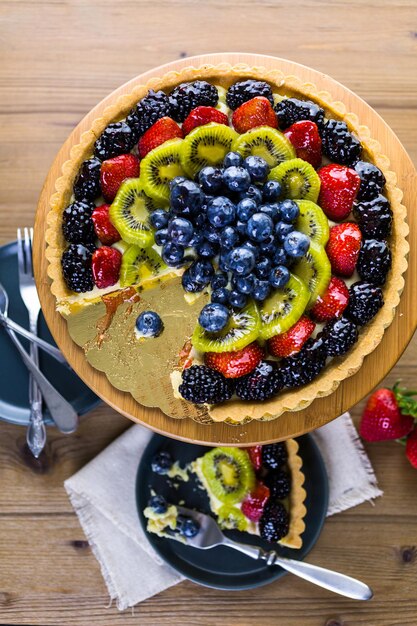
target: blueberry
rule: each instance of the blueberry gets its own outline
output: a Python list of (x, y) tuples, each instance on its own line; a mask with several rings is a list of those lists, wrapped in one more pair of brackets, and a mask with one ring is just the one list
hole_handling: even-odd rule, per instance
[(174, 178), (169, 182), (170, 191), (171, 190), (176, 186), (185, 181), (188, 180), (188, 179), (182, 176), (178, 176)]
[(253, 241), (258, 242), (264, 241), (268, 239), (273, 232), (273, 222), (271, 218), (263, 213), (255, 213), (248, 221), (247, 231), (248, 235)]
[(218, 254), (218, 246), (216, 243), (212, 243), (208, 241), (203, 241), (195, 246), (195, 250), (198, 255), (203, 258), (208, 258), (206, 259), (212, 258)]
[(282, 192), (282, 186), (278, 181), (270, 180), (263, 185), (262, 190), (262, 197), (265, 202), (275, 202), (280, 196)]
[(170, 205), (172, 213), (176, 215), (184, 215), (184, 216), (196, 214), (201, 208), (203, 201), (203, 194), (199, 186), (194, 182), (186, 179), (173, 186), (171, 190), (170, 199)]
[(241, 309), (246, 305), (247, 301), (247, 296), (241, 293), (236, 290), (232, 290), (230, 293), (229, 300), (230, 304), (234, 307), (238, 309)]
[(210, 225), (205, 229), (204, 234), (204, 236), (206, 240), (212, 243), (220, 243), (221, 232), (211, 225)]
[(291, 223), (295, 221), (299, 214), (299, 208), (297, 204), (293, 200), (287, 199), (279, 203), (280, 216), (282, 221), (287, 223)]
[(259, 247), (252, 242), (251, 241), (247, 241), (241, 246), (245, 248), (246, 248), (252, 252), (256, 260), (258, 259), (260, 255), (260, 251)]
[(182, 285), (185, 291), (192, 293), (200, 292), (209, 284), (214, 274), (214, 270), (210, 261), (206, 259), (200, 259), (193, 262), (185, 271), (182, 277)]
[(205, 238), (204, 233), (202, 230), (194, 230), (194, 232), (190, 240), (188, 245), (195, 248), (204, 241)]
[(163, 246), (168, 240), (168, 229), (166, 228), (161, 228), (155, 232), (154, 239), (155, 237), (155, 243), (160, 246)]
[(267, 215), (274, 221), (276, 221), (280, 218), (280, 214), (279, 205), (276, 203), (269, 203), (267, 204), (263, 204), (259, 207), (258, 211)]
[(191, 538), (197, 535), (199, 531), (200, 527), (199, 523), (195, 520), (191, 518), (181, 515), (177, 515), (177, 527), (181, 535), (187, 538)]
[(162, 514), (166, 512), (168, 507), (166, 501), (164, 497), (160, 495), (152, 495), (148, 502), (148, 506), (153, 509), (154, 512), (158, 514)]
[(276, 248), (276, 244), (274, 235), (271, 235), (269, 238), (259, 244), (259, 251), (264, 254), (268, 254), (269, 255), (274, 253)]
[(288, 282), (290, 277), (290, 273), (288, 269), (283, 265), (279, 265), (274, 267), (271, 271), (269, 275), (269, 281), (273, 288), (280, 289), (284, 287)]
[(230, 317), (229, 309), (224, 305), (217, 303), (212, 303), (204, 306), (200, 313), (198, 320), (202, 328), (208, 332), (218, 332), (225, 328)]
[(276, 249), (273, 255), (273, 259), (274, 265), (283, 265), (288, 267), (290, 263), (290, 260), (287, 254), (284, 249), (285, 248), (279, 247), (281, 248), (276, 248)]
[(231, 292), (227, 289), (223, 287), (217, 289), (212, 292), (211, 297), (211, 302), (226, 305), (229, 303), (229, 297)]
[(231, 226), (226, 226), (221, 233), (220, 240), (221, 246), (225, 249), (230, 249), (234, 247), (238, 244), (239, 240), (239, 234), (236, 229)]
[(207, 214), (209, 222), (214, 226), (218, 228), (221, 228), (234, 222), (236, 213), (236, 208), (229, 198), (223, 196), (219, 196), (210, 201), (207, 208)]
[(242, 221), (238, 220), (235, 227), (238, 234), (244, 237), (247, 235), (247, 223)]
[(207, 166), (200, 170), (198, 177), (198, 180), (204, 192), (211, 194), (217, 194), (222, 190), (223, 186), (223, 174), (222, 169), (210, 166)]
[(278, 243), (282, 243), (284, 240), (294, 229), (293, 225), (285, 223), (286, 222), (278, 222), (275, 227), (275, 232)]
[(309, 248), (310, 244), (310, 240), (308, 236), (298, 231), (294, 231), (287, 236), (284, 241), (284, 249), (289, 256), (295, 258), (299, 258), (305, 255)]
[(250, 156), (246, 157), (244, 161), (244, 166), (249, 173), (252, 182), (262, 182), (266, 177), (269, 172), (269, 167), (266, 161), (262, 157), (256, 156)]
[(213, 290), (219, 289), (227, 286), (228, 282), (228, 277), (226, 273), (220, 272), (215, 274), (211, 280), (211, 286)]
[(163, 209), (155, 209), (150, 215), (149, 220), (151, 224), (155, 229), (159, 229), (164, 228), (167, 226), (169, 218), (167, 211)]
[(160, 317), (156, 312), (150, 311), (143, 311), (138, 317), (136, 321), (136, 328), (139, 334), (145, 337), (157, 337), (161, 333), (163, 329), (163, 325), (162, 321)]
[(268, 279), (270, 272), (272, 268), (272, 262), (270, 258), (264, 256), (259, 258), (256, 262), (255, 272), (258, 278), (263, 279)]
[(259, 279), (254, 277), (254, 284), (252, 292), (252, 296), (255, 300), (260, 301), (265, 300), (268, 296), (270, 292), (270, 285), (268, 281)]
[(227, 250), (220, 253), (218, 261), (218, 265), (220, 270), (225, 272), (229, 270), (228, 264), (228, 260), (229, 250), (228, 252)]
[(196, 229), (204, 230), (207, 227), (208, 223), (207, 216), (205, 212), (200, 212), (198, 215), (194, 216), (193, 222)]
[(180, 246), (188, 247), (191, 239), (194, 232), (194, 229), (192, 224), (189, 220), (182, 217), (177, 217), (170, 220), (168, 227), (168, 235), (172, 242)]
[(171, 456), (169, 452), (163, 451), (154, 455), (151, 463), (151, 467), (152, 471), (160, 475), (166, 475), (169, 471), (173, 465), (173, 461)]
[(235, 290), (242, 294), (247, 295), (251, 294), (254, 284), (254, 276), (250, 274), (251, 275), (245, 276), (234, 276), (233, 279), (232, 284)]
[(242, 163), (242, 158), (240, 154), (235, 152), (228, 152), (224, 158), (223, 165), (226, 168), (234, 166), (237, 167), (241, 165)]
[(223, 175), (223, 181), (225, 185), (230, 191), (235, 192), (242, 192), (247, 190), (251, 183), (251, 179), (248, 171), (244, 167), (238, 166), (230, 166), (224, 170)]
[(253, 252), (246, 247), (242, 246), (234, 249), (229, 253), (227, 260), (227, 264), (231, 271), (238, 275), (244, 276), (250, 274), (253, 269), (255, 265), (255, 256)]
[(253, 199), (257, 204), (261, 204), (262, 200), (262, 194), (259, 188), (252, 184), (249, 187), (246, 191), (240, 194), (240, 199), (242, 199), (246, 197), (249, 198)]
[(252, 198), (246, 197), (239, 201), (237, 205), (237, 216), (239, 220), (243, 222), (247, 222), (258, 210), (256, 202)]
[(184, 255), (184, 248), (170, 241), (166, 242), (162, 249), (162, 255), (161, 253), (162, 258), (166, 264), (172, 266), (176, 266), (180, 264), (183, 259)]

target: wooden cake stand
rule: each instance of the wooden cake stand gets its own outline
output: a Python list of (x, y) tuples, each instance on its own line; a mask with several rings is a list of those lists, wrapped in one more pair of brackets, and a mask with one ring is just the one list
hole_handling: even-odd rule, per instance
[[(105, 402), (127, 417), (165, 435), (186, 441), (211, 445), (249, 445), (280, 440), (310, 431), (330, 421), (351, 407), (371, 391), (396, 363), (410, 340), (417, 325), (417, 193), (417, 173), (404, 148), (394, 133), (374, 110), (355, 94), (328, 76), (307, 67), (282, 59), (261, 55), (229, 53), (205, 55), (184, 59), (159, 67), (140, 75), (117, 89), (90, 111), (71, 134), (60, 150), (49, 172), (40, 196), (36, 217), (34, 255), (35, 275), (43, 312), (54, 339), (76, 373)], [(399, 186), (404, 192), (403, 204), (407, 207), (410, 230), (409, 242), (410, 246), (409, 267), (405, 277), (405, 287), (393, 322), (385, 332), (381, 344), (365, 359), (360, 371), (342, 382), (336, 391), (329, 396), (317, 399), (304, 410), (284, 413), (275, 420), (267, 422), (253, 422), (235, 426), (222, 423), (203, 425), (188, 419), (172, 419), (157, 409), (146, 408), (137, 403), (130, 394), (118, 390), (110, 384), (105, 374), (96, 370), (87, 362), (83, 350), (72, 341), (68, 333), (66, 322), (55, 309), (55, 298), (51, 295), (47, 271), (44, 234), (50, 198), (54, 191), (55, 180), (60, 176), (62, 164), (68, 159), (71, 147), (79, 142), (80, 135), (92, 125), (93, 120), (100, 116), (105, 108), (122, 94), (131, 92), (135, 85), (146, 83), (149, 79), (193, 65), (216, 64), (226, 62), (234, 65), (239, 63), (281, 70), (286, 75), (295, 74), (304, 81), (316, 84), (318, 88), (330, 92), (334, 100), (342, 100), (349, 111), (356, 113), (362, 123), (370, 127), (372, 136), (380, 142), (383, 153), (389, 157), (392, 170), (396, 172)]]

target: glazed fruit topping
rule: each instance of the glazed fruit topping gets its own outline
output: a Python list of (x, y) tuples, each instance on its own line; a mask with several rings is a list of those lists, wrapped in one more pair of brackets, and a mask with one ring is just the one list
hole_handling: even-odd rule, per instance
[(362, 233), (365, 238), (384, 240), (390, 235), (392, 223), (392, 213), (388, 199), (381, 194), (370, 200), (366, 201), (355, 202), (353, 208), (353, 214), (358, 223)]
[(91, 201), (100, 196), (101, 189), (100, 188), (100, 174), (101, 160), (95, 157), (93, 157), (83, 162), (73, 187), (74, 195), (76, 200), (86, 200)]
[(384, 300), (381, 288), (366, 282), (359, 281), (350, 286), (349, 291), (349, 303), (345, 313), (346, 317), (352, 320), (356, 325), (363, 325), (369, 322), (383, 306)]
[(280, 442), (262, 446), (262, 465), (266, 468), (273, 470), (278, 470), (284, 465), (287, 460), (287, 449), (285, 443)]
[(353, 167), (360, 158), (362, 150), (361, 142), (348, 130), (346, 123), (331, 119), (326, 124), (322, 133), (323, 151), (328, 158), (335, 163)]
[(375, 285), (381, 286), (385, 283), (387, 275), (391, 267), (391, 253), (386, 241), (378, 241), (374, 239), (364, 241), (360, 251), (357, 266), (358, 273), (362, 280), (369, 282)]
[(230, 109), (235, 110), (245, 102), (258, 96), (267, 98), (272, 105), (274, 101), (273, 100), (272, 89), (266, 82), (249, 79), (244, 81), (239, 81), (235, 83), (228, 89), (226, 97), (226, 102)]
[(206, 366), (193, 365), (182, 372), (182, 383), (179, 387), (179, 391), (183, 398), (196, 404), (210, 403), (219, 403), (230, 399), (234, 390), (234, 386), (232, 380), (224, 377), (218, 372)]
[(251, 373), (238, 379), (236, 385), (236, 394), (240, 399), (250, 401), (262, 401), (270, 398), (277, 394), (282, 388), (283, 384), (280, 372), (275, 362), (269, 361), (261, 361)]
[(126, 119), (127, 124), (131, 127), (134, 133), (135, 142), (160, 118), (171, 115), (171, 108), (168, 97), (162, 90), (157, 92), (150, 90), (147, 95), (142, 99), (130, 113)]
[(93, 222), (96, 235), (102, 244), (110, 246), (121, 239), (120, 235), (115, 227), (110, 220), (109, 215), (110, 204), (103, 204), (95, 208), (92, 214), (91, 218)]
[(179, 122), (183, 122), (191, 111), (198, 106), (209, 106), (216, 107), (218, 100), (218, 93), (216, 87), (205, 81), (199, 80), (191, 83), (183, 83), (173, 89), (169, 97), (169, 102), (171, 107), (172, 117)]
[(244, 348), (233, 352), (213, 353), (207, 352), (204, 356), (206, 365), (220, 372), (227, 378), (238, 378), (252, 372), (257, 366), (264, 356), (264, 350), (255, 341)]
[(280, 357), (287, 357), (299, 352), (307, 340), (308, 340), (315, 328), (315, 323), (306, 316), (302, 316), (289, 330), (268, 340), (268, 350), (273, 356)]
[(265, 484), (269, 487), (270, 492), (272, 498), (276, 498), (281, 500), (286, 498), (290, 494), (291, 488), (291, 482), (290, 477), (285, 471), (281, 470), (272, 471), (267, 474), (264, 479)]
[(382, 388), (373, 393), (369, 398), (361, 419), (359, 430), (361, 436), (367, 441), (380, 441), (392, 439), (399, 439), (409, 434), (413, 428), (414, 420), (412, 416), (402, 413), (397, 400), (396, 394), (393, 390)]
[(282, 129), (286, 129), (298, 121), (309, 120), (316, 123), (319, 129), (322, 128), (324, 121), (324, 111), (316, 104), (310, 101), (304, 101), (294, 98), (285, 98), (275, 105), (275, 111), (277, 115), (279, 126)]
[(101, 289), (115, 285), (119, 279), (122, 256), (118, 250), (114, 248), (106, 246), (102, 246), (94, 251), (92, 258), (92, 268), (94, 280), (97, 287)]
[(235, 130), (240, 133), (244, 133), (255, 127), (262, 126), (268, 126), (273, 128), (277, 128), (277, 118), (271, 104), (267, 98), (263, 97), (256, 97), (239, 106), (234, 112), (232, 118), (232, 123)]
[(185, 136), (189, 134), (196, 127), (213, 122), (221, 124), (228, 125), (228, 116), (221, 111), (211, 106), (198, 106), (192, 110), (186, 118), (182, 126), (182, 130)]
[(93, 222), (91, 217), (94, 209), (94, 204), (85, 200), (78, 200), (69, 205), (63, 212), (62, 232), (65, 238), (69, 243), (77, 243), (86, 244), (93, 243), (95, 239), (95, 234)]
[(163, 325), (162, 321), (160, 317), (156, 312), (152, 311), (143, 311), (138, 317), (136, 321), (136, 328), (137, 332), (140, 336), (147, 337), (156, 337), (160, 335), (163, 329)]
[(348, 304), (350, 291), (344, 281), (336, 277), (332, 277), (328, 287), (324, 293), (317, 298), (316, 302), (310, 312), (314, 319), (319, 322), (325, 322), (341, 316), (345, 310)]
[(270, 498), (265, 506), (264, 511), (259, 523), (260, 533), (262, 538), (271, 543), (275, 543), (287, 535), (289, 530), (289, 515), (282, 503), (277, 500)]
[(135, 136), (130, 126), (125, 122), (115, 122), (117, 123), (110, 124), (95, 143), (95, 155), (103, 161), (119, 155), (128, 153), (132, 149), (135, 142)]
[(385, 177), (381, 170), (373, 164), (363, 161), (358, 161), (354, 166), (355, 171), (358, 173), (361, 179), (361, 183), (357, 198), (359, 202), (371, 200), (380, 194), (386, 182)]
[(254, 491), (250, 492), (245, 498), (242, 503), (241, 508), (242, 513), (250, 520), (254, 522), (259, 522), (263, 514), (265, 506), (270, 496), (270, 489), (261, 482), (258, 482)]
[(93, 275), (91, 265), (92, 253), (95, 247), (88, 244), (88, 247), (80, 244), (71, 244), (63, 254), (61, 262), (64, 279), (69, 289), (75, 292), (81, 293), (91, 291), (94, 285)]
[(170, 117), (165, 116), (156, 121), (140, 138), (138, 144), (138, 151), (140, 158), (144, 158), (150, 151), (169, 140), (183, 137), (183, 132), (179, 125)]
[(318, 376), (325, 366), (327, 353), (323, 341), (319, 339), (310, 338), (298, 353), (281, 361), (281, 365), (280, 370), (286, 387), (291, 388), (295, 388), (310, 383)]
[(356, 195), (360, 185), (360, 177), (353, 169), (340, 165), (334, 164), (330, 164), (319, 169), (318, 173), (321, 183), (318, 203), (328, 218), (334, 221), (343, 221), (351, 212)]
[(248, 453), (250, 459), (255, 471), (257, 471), (261, 469), (262, 461), (262, 446), (260, 445), (256, 445), (246, 449)]
[(101, 165), (100, 176), (100, 185), (105, 200), (110, 203), (114, 200), (122, 182), (128, 178), (135, 178), (139, 177), (140, 167), (139, 159), (134, 155), (129, 153), (120, 155), (104, 161)]
[(340, 356), (345, 354), (354, 344), (358, 338), (358, 332), (354, 323), (345, 317), (342, 317), (337, 319), (329, 321), (319, 335), (319, 337), (323, 342), (328, 356)]
[(295, 148), (297, 157), (306, 161), (316, 168), (320, 166), (322, 158), (322, 151), (321, 147), (322, 143), (317, 125), (316, 123), (309, 120), (297, 121), (287, 129), (284, 134), (290, 141)]
[(332, 270), (336, 275), (348, 277), (352, 275), (357, 264), (360, 251), (362, 238), (360, 230), (356, 223), (349, 222), (338, 224), (330, 228), (330, 233), (329, 240), (326, 247), (326, 252), (331, 264)]

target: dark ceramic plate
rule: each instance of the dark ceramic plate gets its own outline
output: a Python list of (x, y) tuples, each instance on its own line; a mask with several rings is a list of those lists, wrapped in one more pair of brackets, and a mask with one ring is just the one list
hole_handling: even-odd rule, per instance
[[(267, 584), (283, 576), (287, 572), (276, 565), (271, 567), (223, 546), (205, 550), (200, 550), (166, 538), (162, 538), (148, 532), (147, 537), (155, 550), (167, 563), (185, 577), (199, 584), (217, 589), (234, 590), (250, 589)], [(196, 481), (191, 477), (189, 482), (178, 481), (179, 485), (178, 489), (163, 476), (159, 476), (151, 471), (151, 459), (157, 451), (166, 450), (183, 465), (208, 451), (207, 447), (185, 443), (154, 434), (146, 449), (138, 469), (136, 485), (136, 495), (139, 518), (143, 528), (146, 529), (146, 520), (143, 514), (152, 489), (157, 493), (165, 496), (168, 501), (175, 503), (183, 500), (186, 506), (209, 513), (208, 499), (204, 491), (199, 488)], [(298, 439), (305, 475), (305, 487), (307, 494), (305, 503), (307, 510), (305, 519), (306, 529), (303, 535), (303, 547), (299, 550), (276, 546), (280, 555), (301, 560), (305, 557), (317, 541), (326, 516), (328, 501), (328, 481), (323, 461), (319, 451), (311, 436), (306, 434)], [(237, 541), (258, 545), (265, 549), (271, 549), (271, 545), (259, 538), (236, 531), (227, 531), (226, 534)]]
[[(17, 352), (4, 329), (0, 327), (0, 420), (20, 425), (27, 425), (29, 420), (28, 379), (28, 373)], [(85, 414), (96, 406), (101, 400), (72, 372), (58, 363), (51, 357), (40, 350), (40, 367), (48, 379), (73, 406), (79, 415)], [(9, 314), (12, 319), (28, 329), (28, 314), (20, 296), (18, 279), (17, 258), (17, 246), (16, 241), (0, 247), (0, 282), (7, 291), (9, 298)], [(41, 314), (39, 320), (39, 336), (56, 346)], [(49, 412), (45, 410), (45, 420), (48, 424), (52, 423)], [(24, 346), (28, 348), (27, 340), (21, 339)]]

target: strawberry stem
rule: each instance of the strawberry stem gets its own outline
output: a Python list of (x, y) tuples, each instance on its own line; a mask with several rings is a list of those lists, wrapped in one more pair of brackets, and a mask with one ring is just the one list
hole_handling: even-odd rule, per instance
[(394, 386), (393, 389), (398, 405), (402, 414), (411, 416), (417, 421), (417, 400), (413, 398), (417, 395), (417, 390), (408, 390), (399, 386), (399, 381), (397, 381)]

